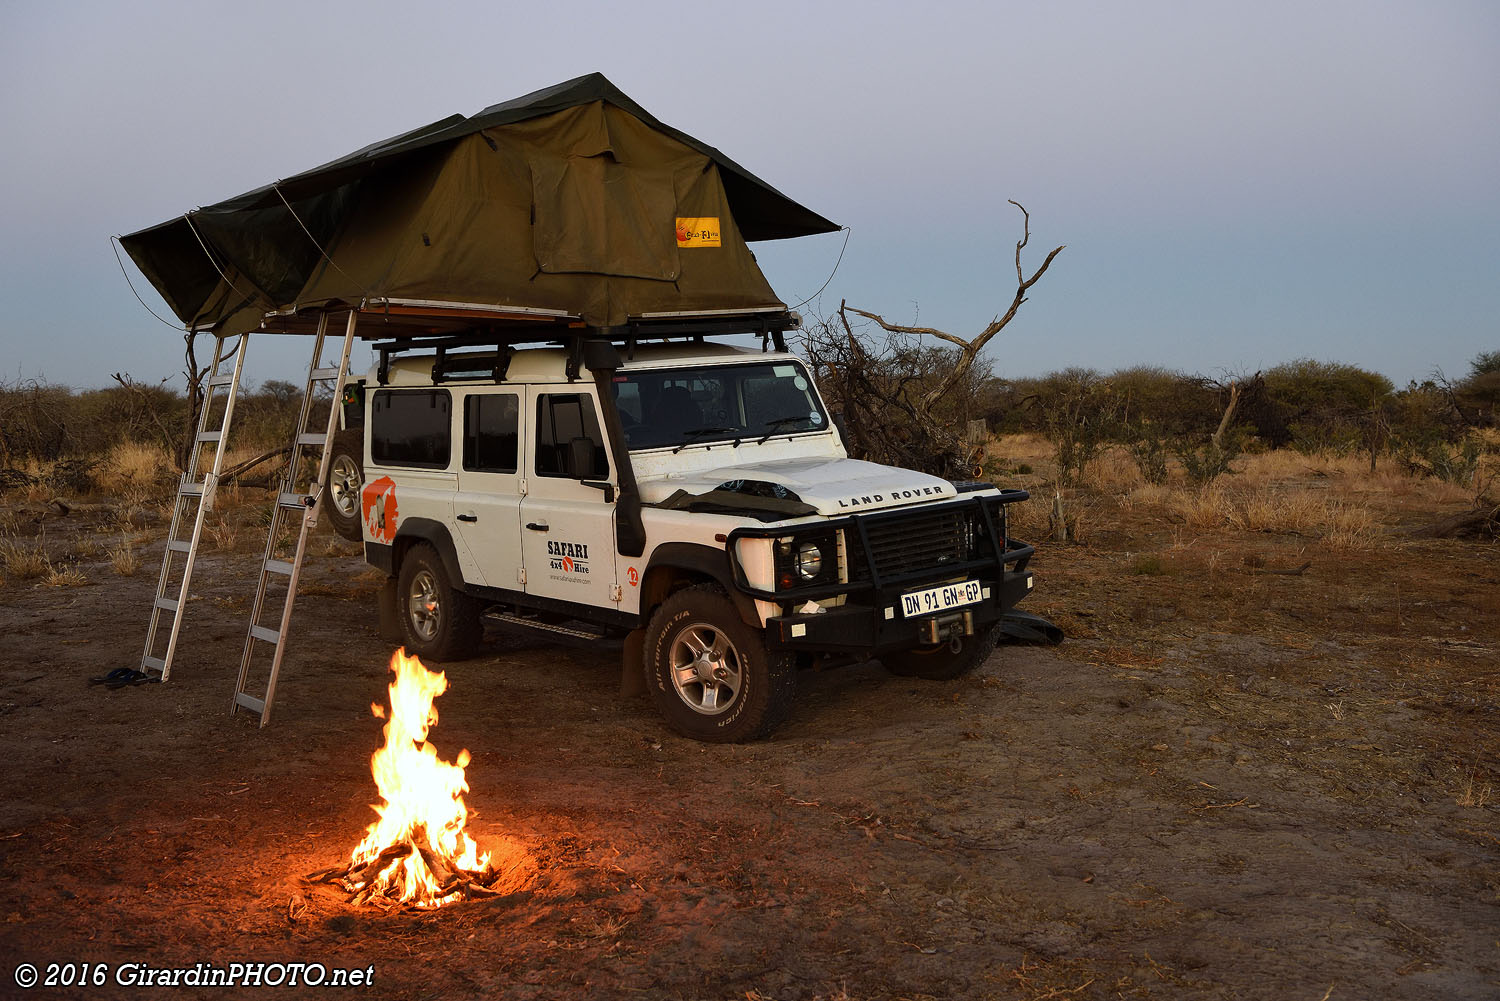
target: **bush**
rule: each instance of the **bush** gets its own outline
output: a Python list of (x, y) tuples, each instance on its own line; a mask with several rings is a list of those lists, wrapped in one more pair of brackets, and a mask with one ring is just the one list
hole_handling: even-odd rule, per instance
[(1146, 482), (1155, 485), (1164, 484), (1168, 477), (1168, 465), (1169, 445), (1160, 425), (1153, 421), (1144, 421), (1134, 425), (1122, 425), (1122, 435), (1126, 449)]
[(1242, 413), (1253, 426), (1256, 434), (1274, 447), (1287, 447), (1300, 437), (1306, 448), (1320, 442), (1359, 441), (1366, 422), (1377, 419), (1394, 386), (1385, 376), (1346, 364), (1302, 359), (1271, 368), (1263, 374), (1263, 393), (1246, 400)]
[(1070, 368), (1041, 379), (1029, 401), (1039, 416), (1043, 432), (1053, 443), (1059, 475), (1063, 482), (1074, 482), (1103, 447), (1118, 437), (1118, 416), (1120, 401), (1112, 386), (1091, 369)]

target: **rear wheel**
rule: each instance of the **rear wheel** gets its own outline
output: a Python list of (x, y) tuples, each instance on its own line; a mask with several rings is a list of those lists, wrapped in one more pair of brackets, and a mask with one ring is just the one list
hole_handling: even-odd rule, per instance
[(986, 661), (995, 648), (999, 635), (999, 627), (995, 626), (981, 634), (958, 638), (938, 645), (917, 647), (903, 651), (881, 655), (880, 660), (891, 673), (899, 676), (916, 677), (928, 680), (952, 680), (970, 673)]
[(336, 433), (331, 443), (327, 474), (324, 483), (325, 500), (323, 509), (333, 530), (345, 539), (358, 542), (362, 539), (361, 492), (363, 481), (363, 434), (361, 429), (347, 429)]
[(440, 557), (430, 545), (423, 543), (411, 548), (402, 560), (397, 585), (398, 616), (407, 653), (436, 662), (464, 659), (475, 654), (483, 635), (478, 604), (472, 597), (454, 588)]
[(795, 665), (790, 655), (769, 651), (760, 633), (745, 624), (729, 597), (717, 585), (700, 585), (673, 593), (653, 614), (645, 639), (645, 668), (653, 699), (671, 727), (683, 735), (705, 742), (725, 743), (749, 741), (766, 735), (787, 718), (795, 691)]

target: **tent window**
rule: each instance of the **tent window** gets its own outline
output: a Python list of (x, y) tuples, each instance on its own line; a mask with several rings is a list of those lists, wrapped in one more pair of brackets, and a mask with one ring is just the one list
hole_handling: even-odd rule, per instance
[(613, 151), (606, 150), (590, 156), (550, 157), (533, 160), (534, 246), (540, 271), (547, 273), (585, 273), (675, 281), (679, 271), (675, 233), (676, 198), (670, 171), (617, 162)]

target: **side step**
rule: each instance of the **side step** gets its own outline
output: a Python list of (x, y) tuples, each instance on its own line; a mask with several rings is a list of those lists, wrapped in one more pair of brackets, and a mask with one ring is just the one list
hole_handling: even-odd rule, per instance
[(533, 631), (559, 641), (586, 645), (597, 648), (618, 649), (623, 645), (623, 639), (583, 624), (577, 626), (549, 623), (492, 608), (481, 616), (485, 624)]

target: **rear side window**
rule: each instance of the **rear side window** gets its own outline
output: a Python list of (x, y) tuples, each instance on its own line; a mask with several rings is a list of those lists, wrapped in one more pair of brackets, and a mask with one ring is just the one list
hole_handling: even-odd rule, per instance
[(549, 394), (538, 397), (536, 464), (537, 475), (578, 479), (603, 479), (609, 476), (607, 453), (592, 397), (585, 394)]
[(450, 457), (451, 418), (451, 398), (448, 390), (381, 390), (374, 395), (371, 411), (371, 454), (375, 464), (410, 466), (429, 468), (447, 468)]
[(512, 394), (471, 394), (465, 398), (463, 465), (465, 470), (502, 473), (516, 473), (518, 468), (518, 444), (519, 396)]

